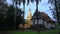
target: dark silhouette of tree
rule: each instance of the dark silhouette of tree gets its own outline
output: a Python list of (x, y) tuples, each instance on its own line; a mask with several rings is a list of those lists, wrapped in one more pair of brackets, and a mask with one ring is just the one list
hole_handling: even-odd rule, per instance
[(6, 16), (5, 12), (7, 11), (7, 7), (6, 0), (0, 0), (0, 30), (3, 30), (7, 28), (5, 28), (6, 24), (5, 18)]
[[(22, 1), (23, 5), (23, 25), (24, 23), (24, 19), (25, 7), (25, 0), (13, 0), (13, 5), (15, 2), (17, 8), (17, 5), (20, 5)], [(16, 20), (16, 8), (15, 10), (15, 22)]]
[(27, 5), (28, 5), (30, 1), (33, 3), (35, 1), (36, 3), (36, 9), (38, 9), (38, 5), (40, 1), (41, 3), (41, 0), (32, 0), (27, 0)]
[(25, 14), (24, 16), (25, 12), (25, 2), (27, 1), (23, 0), (22, 0), (23, 4), (23, 31), (24, 33), (24, 29), (25, 19), (24, 21)]
[(14, 28), (14, 19), (15, 11), (15, 7), (17, 9), (16, 16), (16, 21), (15, 26), (17, 30), (19, 28), (18, 25), (19, 24), (23, 22), (22, 19), (21, 13), (22, 14), (23, 13), (21, 9), (12, 5), (8, 6), (8, 4), (0, 0), (0, 30), (13, 30)]
[(59, 4), (60, 0), (49, 0), (48, 2), (52, 4), (54, 7), (52, 10), (54, 16), (53, 16), (56, 20), (58, 23), (59, 26), (60, 24), (60, 15), (59, 17), (60, 10), (60, 6), (59, 8), (60, 4), (60, 2)]
[(15, 25), (16, 21), (17, 9), (16, 10), (18, 4), (20, 7), (21, 1), (22, 0), (12, 0), (13, 2), (13, 7), (15, 3), (16, 9), (15, 7), (15, 12), (14, 23), (14, 31), (15, 29)]
[[(18, 8), (16, 8), (17, 9), (16, 18), (15, 28), (18, 29), (19, 27), (18, 28), (19, 24), (21, 24), (23, 22), (22, 18), (21, 14), (22, 16), (22, 10)], [(14, 17), (15, 14), (15, 7), (14, 6), (10, 6), (9, 11), (8, 15), (9, 13), (9, 17), (11, 20), (12, 26), (14, 23), (14, 19), (15, 15)], [(14, 8), (13, 9), (13, 7), (14, 7)], [(13, 25), (13, 27), (14, 27), (14, 26)]]

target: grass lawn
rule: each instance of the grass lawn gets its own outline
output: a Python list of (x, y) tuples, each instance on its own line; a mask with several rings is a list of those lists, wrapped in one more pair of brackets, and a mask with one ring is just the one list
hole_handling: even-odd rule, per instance
[(59, 31), (60, 33), (60, 29), (51, 29), (49, 30), (44, 31), (40, 31), (40, 33), (39, 33), (35, 31), (23, 31), (25, 32), (21, 31), (2, 31), (4, 32), (0, 31), (0, 34), (58, 34)]

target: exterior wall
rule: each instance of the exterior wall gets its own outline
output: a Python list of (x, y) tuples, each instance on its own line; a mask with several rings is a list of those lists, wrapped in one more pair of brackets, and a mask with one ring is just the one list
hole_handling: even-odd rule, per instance
[(31, 24), (34, 25), (35, 24), (35, 20), (31, 20)]
[(47, 23), (47, 28), (51, 28), (51, 23)]
[[(53, 24), (49, 23), (48, 22), (42, 19), (39, 19), (38, 22), (38, 24), (44, 24), (47, 29), (48, 28), (55, 27)], [(33, 25), (37, 24), (37, 19), (33, 19), (31, 22), (32, 26)], [(42, 22), (44, 21), (44, 23)]]
[(47, 28), (55, 27), (55, 25), (50, 23), (48, 23), (47, 26)]
[(47, 29), (47, 21), (44, 20), (44, 24)]
[(55, 26), (54, 25), (50, 23), (49, 23), (46, 21), (44, 21), (44, 24), (46, 28), (50, 28)]
[(39, 24), (43, 24), (43, 19), (40, 19), (39, 22)]
[[(37, 19), (31, 20), (32, 23), (30, 24), (35, 24), (33, 23), (37, 24)], [(38, 22), (38, 24), (43, 24), (43, 19), (39, 19)]]
[(51, 24), (51, 27), (55, 27), (55, 25), (53, 24)]
[(43, 24), (43, 21), (42, 23), (43, 19), (42, 18), (40, 24)]
[(39, 20), (39, 24), (41, 24), (41, 20)]
[(37, 24), (37, 19), (35, 19), (35, 24)]
[(51, 23), (48, 23), (48, 22), (44, 20), (44, 24), (46, 28), (51, 28)]

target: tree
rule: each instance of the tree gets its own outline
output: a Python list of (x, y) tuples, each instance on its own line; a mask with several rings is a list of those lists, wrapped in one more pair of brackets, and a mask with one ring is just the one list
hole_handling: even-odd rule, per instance
[[(13, 29), (14, 25), (14, 15), (16, 15), (16, 21), (15, 25), (16, 29), (20, 28), (18, 26), (20, 25), (17, 25), (23, 22), (22, 15), (23, 12), (22, 11), (20, 8), (13, 6), (15, 5), (11, 5), (7, 6), (9, 5), (4, 1), (6, 0), (0, 0), (0, 30), (9, 30)], [(17, 10), (18, 11), (15, 10), (16, 8)], [(13, 2), (13, 4), (14, 4), (14, 3)], [(16, 4), (16, 6), (17, 6), (17, 5)], [(16, 11), (16, 12), (15, 13), (15, 11)]]
[(59, 6), (60, 2), (59, 4), (60, 0), (49, 0), (48, 2), (52, 4), (54, 7), (52, 10), (53, 12), (54, 17), (60, 26), (60, 18), (59, 14), (60, 10), (60, 4)]
[(8, 6), (7, 8), (6, 0), (0, 0), (0, 30), (3, 30), (7, 28), (5, 28), (6, 24), (5, 17), (6, 16), (5, 11), (6, 13)]
[[(23, 22), (22, 17), (22, 10), (21, 9), (17, 7), (17, 8), (12, 5), (9, 7), (8, 16), (9, 14), (9, 19), (11, 22), (12, 26), (15, 27), (15, 30), (19, 28), (19, 26), (18, 28), (19, 24), (21, 24)], [(16, 22), (14, 23), (14, 19), (15, 15), (14, 17), (15, 13), (15, 7), (17, 9), (16, 18)], [(14, 26), (12, 25), (14, 24)]]
[(27, 4), (28, 6), (29, 2), (30, 1), (33, 3), (35, 1), (36, 3), (36, 8), (38, 11), (38, 7), (39, 1), (42, 1), (40, 0), (31, 0), (27, 0)]
[[(15, 4), (16, 2), (16, 6), (17, 8), (17, 4), (20, 5), (22, 1), (23, 3), (23, 22), (24, 22), (24, 17), (25, 5), (25, 0), (14, 0)], [(16, 8), (15, 10), (15, 20), (14, 23), (16, 20)], [(14, 3), (13, 2), (13, 4), (14, 4)], [(23, 24), (24, 24), (24, 23), (23, 23)]]
[(15, 2), (15, 4), (16, 8), (15, 7), (15, 12), (14, 23), (14, 29), (15, 31), (15, 26), (16, 20), (17, 8), (16, 10), (18, 4), (19, 6), (21, 4), (21, 0), (12, 0), (13, 2), (13, 7)]

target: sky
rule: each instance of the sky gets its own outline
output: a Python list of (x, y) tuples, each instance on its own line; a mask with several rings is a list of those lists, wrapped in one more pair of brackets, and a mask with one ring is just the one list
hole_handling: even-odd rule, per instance
[[(43, 1), (39, 2), (38, 9), (38, 11), (42, 12), (42, 11), (46, 13), (46, 15), (47, 13), (49, 17), (50, 16), (53, 20), (53, 16), (51, 11), (49, 7), (52, 5), (48, 3), (48, 0), (41, 0)], [(29, 9), (31, 10), (32, 14), (33, 15), (35, 11), (36, 7), (36, 3), (35, 2), (33, 3), (30, 2), (28, 6), (27, 7), (27, 2), (25, 5), (25, 20), (27, 17)], [(11, 0), (7, 0), (8, 4), (12, 4), (12, 1)], [(18, 7), (21, 8), (23, 8), (23, 4), (21, 3), (22, 4)], [(23, 10), (24, 9), (22, 9), (22, 10)]]

